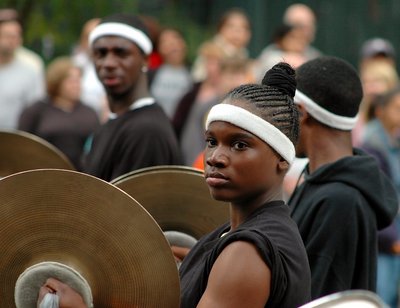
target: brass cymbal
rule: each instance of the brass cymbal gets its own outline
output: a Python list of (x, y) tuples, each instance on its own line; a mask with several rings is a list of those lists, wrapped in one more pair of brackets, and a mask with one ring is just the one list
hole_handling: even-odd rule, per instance
[(142, 169), (131, 172), (113, 180), (111, 183), (125, 191), (141, 204), (154, 218), (164, 231), (168, 231), (173, 230), (185, 233), (192, 236), (197, 239), (213, 230), (229, 220), (229, 208), (228, 203), (217, 201), (212, 198), (204, 179), (203, 172), (194, 168), (182, 166), (157, 166)]
[(75, 269), (87, 280), (91, 288), (94, 300), (94, 307), (179, 307), (179, 279), (176, 264), (168, 243), (161, 230), (155, 221), (140, 204), (123, 191), (108, 183), (95, 177), (74, 171), (50, 169), (41, 169), (22, 172), (0, 179), (0, 245), (1, 249), (0, 266), (0, 307), (14, 307), (14, 288), (17, 278), (26, 268), (41, 262), (50, 261), (62, 263)]
[(75, 170), (74, 166), (64, 154), (54, 146), (43, 139), (32, 134), (16, 130), (14, 131), (0, 131), (0, 177), (2, 177), (15, 173), (28, 170), (46, 168), (50, 168), (71, 170)]

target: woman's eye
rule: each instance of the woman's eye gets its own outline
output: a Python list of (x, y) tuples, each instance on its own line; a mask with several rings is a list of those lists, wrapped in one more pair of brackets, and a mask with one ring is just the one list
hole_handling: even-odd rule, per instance
[(243, 142), (235, 142), (233, 145), (234, 148), (238, 150), (242, 150), (246, 148), (247, 148), (247, 144)]

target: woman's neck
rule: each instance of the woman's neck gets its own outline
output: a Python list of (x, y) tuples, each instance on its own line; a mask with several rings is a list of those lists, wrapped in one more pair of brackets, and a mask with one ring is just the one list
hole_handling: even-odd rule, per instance
[(71, 112), (74, 108), (78, 102), (79, 101), (72, 100), (62, 97), (56, 97), (51, 101), (53, 101), (53, 105), (60, 109), (65, 111), (67, 112)]
[(231, 202), (230, 207), (230, 217), (231, 231), (234, 230), (245, 221), (257, 210), (266, 204), (274, 201), (283, 200), (283, 195), (282, 188), (280, 188), (268, 193), (261, 195), (256, 198), (243, 200), (236, 202)]
[(206, 102), (206, 103), (216, 98), (219, 94), (218, 90), (217, 83), (213, 83), (209, 81), (205, 81), (201, 86), (198, 94), (196, 100), (200, 102)]

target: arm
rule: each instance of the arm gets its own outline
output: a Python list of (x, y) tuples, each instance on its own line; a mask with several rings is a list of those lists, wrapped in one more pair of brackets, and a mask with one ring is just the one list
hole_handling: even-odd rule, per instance
[(176, 261), (180, 262), (184, 261), (183, 260), (189, 252), (190, 250), (190, 248), (178, 246), (173, 245), (172, 244), (171, 249)]
[(269, 297), (270, 293), (271, 271), (261, 257), (255, 246), (248, 242), (242, 241), (230, 243), (219, 255), (212, 268), (208, 280), (207, 287), (197, 307), (201, 308), (224, 307), (234, 308), (237, 307), (264, 307)]

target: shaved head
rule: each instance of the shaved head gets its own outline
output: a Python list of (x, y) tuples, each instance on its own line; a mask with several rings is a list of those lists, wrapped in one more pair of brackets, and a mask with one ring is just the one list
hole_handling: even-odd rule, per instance
[(312, 42), (314, 39), (316, 28), (316, 16), (311, 8), (303, 4), (297, 3), (299, 4), (294, 4), (289, 6), (286, 10), (283, 17), (283, 21), (287, 24), (292, 25), (297, 25), (302, 27), (308, 38), (309, 42)]

